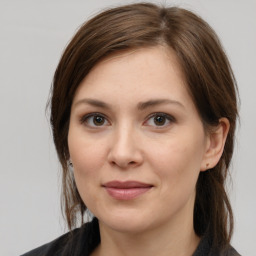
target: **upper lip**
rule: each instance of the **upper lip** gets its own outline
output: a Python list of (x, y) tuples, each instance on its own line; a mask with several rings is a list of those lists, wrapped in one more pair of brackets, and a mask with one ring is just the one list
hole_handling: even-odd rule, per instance
[(111, 181), (103, 184), (103, 187), (114, 188), (126, 189), (133, 188), (141, 188), (152, 187), (153, 185), (137, 181), (120, 181), (114, 180), (116, 181)]

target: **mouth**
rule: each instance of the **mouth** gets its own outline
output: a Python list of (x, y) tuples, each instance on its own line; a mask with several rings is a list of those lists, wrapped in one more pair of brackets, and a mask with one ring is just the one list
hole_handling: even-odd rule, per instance
[(136, 181), (124, 181), (126, 182), (118, 181), (112, 181), (105, 183), (103, 186), (111, 197), (117, 200), (131, 200), (136, 198), (149, 191), (153, 186), (153, 185)]

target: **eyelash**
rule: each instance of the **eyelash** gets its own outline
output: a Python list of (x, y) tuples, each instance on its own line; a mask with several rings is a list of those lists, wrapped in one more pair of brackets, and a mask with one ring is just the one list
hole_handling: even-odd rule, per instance
[[(155, 127), (162, 128), (168, 126), (169, 123), (174, 123), (176, 121), (174, 117), (168, 114), (160, 112), (157, 112), (152, 114), (147, 118), (146, 123), (149, 122), (150, 119), (152, 118), (161, 117), (165, 118), (165, 120), (164, 125), (150, 125)], [(166, 126), (166, 122), (168, 121), (168, 123)]]
[[(90, 118), (92, 118), (99, 117), (104, 119), (104, 124), (106, 120), (108, 123), (107, 119), (103, 114), (99, 113), (89, 113), (89, 114), (82, 116), (80, 120), (80, 123), (83, 124), (87, 123), (88, 124), (89, 117)], [(97, 127), (97, 125), (93, 126), (92, 125), (88, 125), (88, 126), (93, 127)], [(101, 127), (100, 124), (99, 127)]]
[[(105, 122), (106, 122), (110, 123), (104, 115), (100, 113), (90, 113), (86, 115), (85, 115), (80, 118), (80, 123), (83, 124), (87, 123), (87, 126), (95, 128), (104, 126)], [(147, 117), (146, 121), (142, 124), (145, 124), (149, 122), (152, 118), (160, 117), (164, 118), (164, 124), (162, 125), (145, 125), (147, 126), (151, 126), (159, 128), (157, 129), (162, 128), (168, 126), (169, 123), (173, 123), (177, 120), (174, 117), (168, 114), (160, 112), (156, 112)], [(103, 125), (98, 125), (100, 126), (94, 125), (90, 125), (89, 123), (89, 119), (92, 118), (96, 118), (94, 117), (99, 117), (103, 119), (104, 122)], [(168, 122), (168, 124), (165, 123)], [(94, 121), (93, 119), (92, 122)], [(154, 120), (153, 121), (154, 123)]]

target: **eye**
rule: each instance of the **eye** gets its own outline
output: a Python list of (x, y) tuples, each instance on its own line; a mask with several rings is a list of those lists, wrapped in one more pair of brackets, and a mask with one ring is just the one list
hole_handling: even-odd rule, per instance
[(81, 123), (87, 125), (85, 126), (94, 127), (98, 127), (105, 126), (109, 125), (109, 123), (105, 116), (99, 113), (91, 113), (82, 117), (80, 121)]
[(163, 113), (154, 113), (148, 119), (147, 118), (146, 125), (150, 126), (161, 127), (165, 127), (169, 125), (170, 123), (175, 121), (174, 117), (173, 117), (170, 115)]

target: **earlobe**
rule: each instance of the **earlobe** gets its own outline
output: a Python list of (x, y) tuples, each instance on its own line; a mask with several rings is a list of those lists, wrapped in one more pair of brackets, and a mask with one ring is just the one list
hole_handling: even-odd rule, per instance
[(211, 169), (215, 167), (219, 161), (222, 155), (229, 130), (230, 124), (228, 119), (226, 118), (221, 118), (220, 120), (219, 118), (219, 122), (218, 126), (212, 128), (209, 132), (206, 145), (206, 149), (203, 161), (202, 160), (201, 171), (205, 171), (209, 169)]
[(71, 157), (68, 162), (68, 166), (73, 167), (73, 163)]

